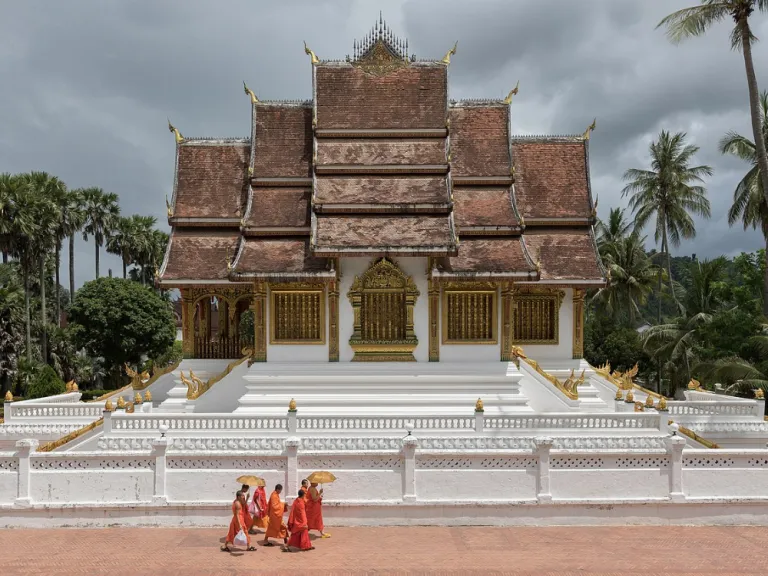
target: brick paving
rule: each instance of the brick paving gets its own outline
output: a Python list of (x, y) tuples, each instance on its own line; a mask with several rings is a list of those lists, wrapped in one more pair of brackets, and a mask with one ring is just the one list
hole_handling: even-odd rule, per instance
[(417, 527), (331, 528), (332, 539), (314, 539), (316, 550), (302, 553), (282, 553), (279, 547), (267, 548), (259, 546), (257, 552), (219, 552), (225, 529), (143, 528), (0, 530), (0, 575), (98, 575), (121, 576), (179, 574), (184, 576), (266, 574), (462, 574), (548, 576), (671, 576), (768, 574), (768, 557), (763, 550), (768, 528), (748, 527), (558, 527), (548, 528)]

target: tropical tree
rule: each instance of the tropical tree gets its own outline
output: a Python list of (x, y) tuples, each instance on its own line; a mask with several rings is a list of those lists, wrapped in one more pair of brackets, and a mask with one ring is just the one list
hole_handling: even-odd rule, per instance
[(119, 217), (116, 221), (115, 225), (107, 238), (107, 252), (120, 256), (122, 263), (123, 279), (127, 278), (127, 266), (131, 264), (136, 260), (139, 250), (139, 242), (143, 239), (139, 237), (140, 229), (137, 218), (142, 218), (136, 215), (129, 217)]
[(3, 394), (8, 390), (17, 370), (20, 351), (23, 347), (22, 324), (22, 313), (24, 297), (23, 291), (19, 285), (14, 274), (9, 274), (8, 265), (4, 265), (0, 279), (0, 389)]
[(662, 20), (658, 26), (666, 26), (669, 38), (676, 44), (688, 37), (702, 35), (715, 23), (731, 18), (735, 24), (730, 36), (732, 49), (741, 50), (744, 59), (748, 88), (751, 120), (758, 166), (764, 194), (768, 202), (768, 158), (762, 130), (758, 89), (752, 54), (752, 43), (757, 40), (750, 27), (749, 19), (755, 10), (768, 13), (768, 0), (702, 0), (700, 5), (676, 11)]
[[(748, 138), (730, 130), (720, 141), (719, 148), (722, 154), (729, 154), (750, 163), (751, 168), (737, 185), (733, 195), (733, 203), (728, 213), (729, 224), (733, 225), (740, 220), (745, 230), (750, 227), (754, 229), (760, 228), (763, 234), (766, 248), (766, 265), (763, 277), (763, 314), (768, 317), (768, 200), (764, 192), (763, 183), (760, 174), (755, 143)], [(763, 141), (768, 141), (768, 92), (763, 91), (760, 96), (760, 115), (762, 128), (761, 132)]]
[(99, 266), (100, 248), (103, 244), (105, 239), (113, 228), (116, 220), (119, 215), (118, 196), (113, 193), (106, 193), (99, 188), (92, 187), (82, 190), (84, 203), (85, 221), (83, 232), (83, 238), (87, 241), (89, 237), (93, 235), (95, 251), (95, 277), (99, 278)]
[(597, 229), (597, 242), (599, 251), (602, 258), (605, 258), (614, 253), (614, 249), (618, 242), (622, 240), (632, 232), (632, 223), (627, 221), (625, 217), (624, 209), (620, 208), (612, 208), (607, 221), (598, 220), (596, 227)]
[(0, 173), (0, 251), (2, 251), (2, 261), (4, 264), (8, 262), (8, 256), (11, 249), (11, 244), (12, 222), (14, 207), (14, 201), (17, 189), (21, 184), (18, 176), (7, 173)]
[[(70, 302), (74, 298), (75, 288), (75, 282), (74, 263), (75, 253), (74, 249), (76, 233), (81, 230), (85, 222), (84, 201), (83, 195), (81, 189), (69, 190), (62, 204), (62, 215), (57, 236), (57, 254), (60, 253), (61, 248), (64, 238), (68, 236), (69, 262), (69, 294)], [(59, 259), (57, 255), (57, 285), (59, 284), (58, 273)]]
[(703, 186), (704, 176), (712, 176), (712, 169), (707, 165), (690, 166), (699, 147), (685, 143), (686, 134), (679, 132), (673, 135), (663, 130), (660, 134), (658, 140), (651, 143), (649, 148), (651, 159), (650, 170), (628, 169), (623, 176), (628, 182), (622, 192), (622, 196), (629, 196), (629, 206), (634, 213), (636, 229), (642, 229), (654, 216), (656, 220), (654, 235), (655, 242), (661, 244), (661, 250), (666, 256), (667, 274), (673, 299), (677, 302), (672, 278), (670, 244), (678, 247), (682, 238), (689, 239), (696, 236), (695, 225), (690, 213), (709, 218), (711, 214), (710, 204)]

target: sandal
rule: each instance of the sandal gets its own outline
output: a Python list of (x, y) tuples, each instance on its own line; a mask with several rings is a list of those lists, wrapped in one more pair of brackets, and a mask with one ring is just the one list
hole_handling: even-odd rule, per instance
[(252, 546), (249, 546), (247, 549), (247, 551), (255, 551), (257, 550), (256, 547)]
[(231, 550), (227, 545), (223, 545), (225, 546), (220, 547), (220, 551), (225, 552), (230, 552), (231, 554)]
[(266, 547), (273, 547), (274, 545), (273, 543), (269, 542), (262, 544)]

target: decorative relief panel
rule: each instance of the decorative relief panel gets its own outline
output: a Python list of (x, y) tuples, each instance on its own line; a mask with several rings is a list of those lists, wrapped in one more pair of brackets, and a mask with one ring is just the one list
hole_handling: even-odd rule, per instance
[(416, 469), (533, 469), (537, 468), (537, 459), (532, 456), (528, 456), (501, 458), (495, 458), (491, 457), (487, 458), (479, 457), (472, 458), (466, 457), (444, 457), (425, 456), (417, 458), (416, 465)]
[(356, 456), (339, 458), (310, 456), (298, 458), (298, 468), (305, 471), (326, 470), (398, 470), (402, 469), (402, 460), (399, 454), (390, 456), (360, 457)]
[[(688, 468), (735, 468), (735, 463), (734, 459), (730, 457), (710, 456), (683, 456), (683, 467)], [(755, 460), (759, 467), (760, 460)]]
[(18, 460), (15, 458), (0, 458), (0, 471), (16, 471), (18, 468)]
[(32, 458), (30, 467), (34, 470), (71, 470), (94, 469), (107, 470), (130, 469), (154, 469), (155, 458), (143, 458), (121, 457), (112, 458), (108, 457), (98, 458), (86, 458), (73, 455), (65, 457), (59, 456), (55, 458), (46, 457), (42, 458)]
[(240, 457), (223, 458), (221, 457), (211, 458), (189, 457), (176, 456), (167, 458), (167, 465), (168, 469), (191, 470), (207, 469), (222, 470), (264, 470), (285, 471), (286, 458), (262, 458)]

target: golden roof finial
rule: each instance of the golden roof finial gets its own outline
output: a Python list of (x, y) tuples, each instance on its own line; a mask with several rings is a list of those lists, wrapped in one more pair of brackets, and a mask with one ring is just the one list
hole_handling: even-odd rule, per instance
[(591, 132), (595, 130), (596, 128), (596, 118), (595, 118), (592, 123), (586, 130), (583, 135), (583, 139), (585, 140), (589, 140)]
[(168, 198), (166, 194), (165, 201), (167, 209), (167, 217), (170, 218), (172, 217), (173, 213), (172, 207), (168, 199)]
[(111, 400), (108, 399), (105, 403), (104, 410), (107, 411), (111, 412), (114, 411), (114, 406)]
[(243, 85), (245, 94), (249, 95), (251, 100), (252, 104), (255, 104), (259, 102), (259, 101), (255, 94), (252, 90), (248, 88), (245, 82), (246, 81), (243, 81)]
[(168, 120), (168, 125), (169, 131), (173, 133), (175, 137), (175, 141), (178, 143), (182, 142), (184, 139), (179, 130), (172, 125), (169, 119)]
[(315, 65), (319, 63), (319, 61), (317, 57), (313, 51), (308, 47), (306, 41), (304, 41), (304, 50), (306, 54), (310, 56), (312, 65)]
[(443, 63), (447, 65), (451, 64), (450, 63), (451, 55), (455, 55), (457, 48), (458, 41), (457, 43), (457, 40), (451, 50), (448, 51), (441, 61)]
[(296, 403), (295, 399), (292, 398), (289, 403), (289, 411), (296, 411)]
[(512, 101), (512, 97), (518, 94), (519, 84), (519, 79), (516, 85), (508, 94), (504, 100), (505, 105), (511, 105)]
[(140, 392), (137, 391), (135, 394), (133, 402), (135, 403), (133, 404), (141, 404), (142, 402), (142, 398)]
[(483, 402), (481, 398), (478, 398), (476, 402), (475, 409), (476, 412), (483, 412), (484, 410), (484, 406)]
[(11, 391), (9, 389), (6, 393), (4, 398), (5, 402), (12, 402), (13, 400), (13, 395)]
[(146, 390), (144, 394), (144, 402), (151, 402), (152, 400), (152, 396), (149, 390)]

